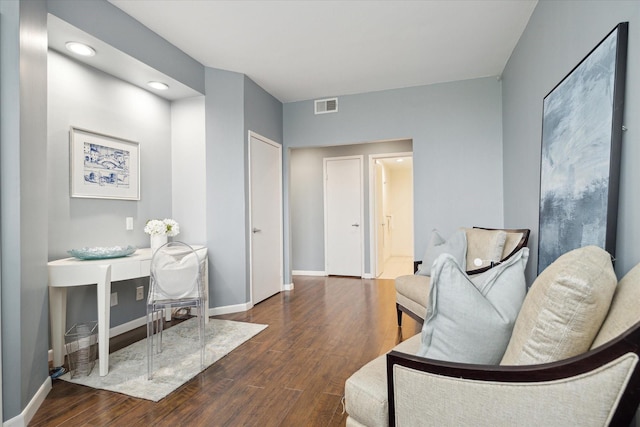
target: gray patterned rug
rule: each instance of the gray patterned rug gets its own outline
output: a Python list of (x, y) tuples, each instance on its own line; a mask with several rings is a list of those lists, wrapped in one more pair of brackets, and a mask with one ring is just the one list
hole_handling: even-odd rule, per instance
[[(154, 353), (153, 362), (153, 380), (147, 380), (147, 339), (142, 340), (111, 354), (109, 358), (109, 374), (100, 378), (97, 362), (89, 376), (77, 376), (71, 380), (69, 372), (59, 378), (63, 380), (96, 388), (117, 392), (157, 402), (200, 372), (200, 356), (197, 323), (196, 319), (191, 319), (163, 331), (162, 353)], [(266, 328), (266, 325), (215, 319), (210, 319), (206, 327), (205, 369), (240, 345)]]

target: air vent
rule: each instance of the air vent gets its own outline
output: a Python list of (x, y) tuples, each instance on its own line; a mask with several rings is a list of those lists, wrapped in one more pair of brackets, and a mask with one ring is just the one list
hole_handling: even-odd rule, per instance
[(315, 114), (333, 113), (338, 111), (338, 98), (330, 98), (328, 99), (315, 100)]

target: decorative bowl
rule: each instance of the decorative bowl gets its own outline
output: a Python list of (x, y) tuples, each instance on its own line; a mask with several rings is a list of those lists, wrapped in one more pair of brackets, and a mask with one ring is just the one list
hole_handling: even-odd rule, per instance
[(68, 251), (70, 255), (81, 260), (90, 260), (114, 258), (129, 256), (136, 251), (136, 247), (128, 245), (130, 246), (97, 247), (85, 247), (77, 249), (73, 249)]

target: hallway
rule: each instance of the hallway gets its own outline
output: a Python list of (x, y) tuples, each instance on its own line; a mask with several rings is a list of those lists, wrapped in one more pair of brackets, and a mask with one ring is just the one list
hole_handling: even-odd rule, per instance
[(413, 274), (413, 261), (411, 257), (393, 256), (388, 258), (384, 265), (383, 270), (381, 274), (377, 279), (394, 279), (399, 276)]

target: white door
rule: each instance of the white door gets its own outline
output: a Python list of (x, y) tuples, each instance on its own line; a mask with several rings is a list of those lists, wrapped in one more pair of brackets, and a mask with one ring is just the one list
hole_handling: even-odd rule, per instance
[(325, 267), (327, 275), (362, 276), (363, 270), (363, 210), (362, 167), (363, 159), (361, 155), (357, 157), (333, 158), (324, 158), (325, 176)]
[(282, 168), (281, 145), (250, 132), (249, 137), (250, 211), (250, 226), (251, 246), (250, 251), (252, 304), (256, 304), (282, 290), (282, 241)]

